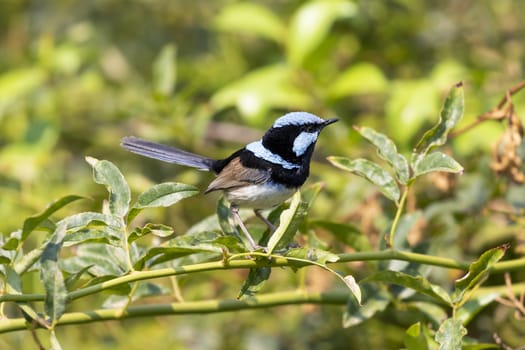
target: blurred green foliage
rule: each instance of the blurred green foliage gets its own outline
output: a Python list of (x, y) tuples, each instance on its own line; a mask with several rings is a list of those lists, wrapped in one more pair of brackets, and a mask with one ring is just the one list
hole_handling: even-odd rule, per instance
[[(121, 136), (137, 135), (215, 157), (226, 156), (246, 142), (255, 139), (278, 116), (289, 110), (308, 110), (326, 118), (337, 116), (343, 121), (322, 133), (310, 182), (321, 180), (327, 184), (309, 213), (312, 217), (352, 224), (368, 236), (374, 247), (394, 214), (393, 208), (367, 183), (329, 166), (323, 159), (326, 155), (369, 158), (373, 151), (351, 126), (355, 124), (372, 127), (392, 137), (402, 154), (410, 154), (412, 145), (435, 121), (448, 88), (459, 80), (466, 82), (464, 126), (496, 105), (506, 90), (523, 78), (525, 46), (524, 2), (508, 0), (480, 2), (392, 0), (388, 1), (347, 1), (341, 0), (293, 1), (273, 0), (246, 2), (224, 0), (128, 1), (103, 0), (87, 1), (0, 1), (0, 232), (7, 234), (21, 227), (25, 218), (43, 210), (52, 200), (72, 193), (94, 199), (78, 201), (59, 211), (58, 218), (83, 210), (97, 210), (107, 193), (92, 181), (84, 156), (109, 159), (123, 171), (136, 194), (161, 181), (177, 181), (205, 188), (211, 175), (136, 157), (118, 148)], [(301, 308), (291, 306), (280, 309), (209, 316), (188, 316), (71, 327), (56, 330), (64, 349), (176, 348), (215, 349), (246, 348), (345, 349), (352, 343), (355, 349), (397, 349), (403, 346), (404, 331), (423, 316), (393, 306), (367, 322), (342, 330), (339, 307)], [(471, 261), (488, 248), (509, 240), (514, 244), (509, 256), (523, 255), (523, 219), (507, 215), (507, 211), (525, 207), (523, 186), (494, 175), (490, 168), (492, 149), (506, 125), (490, 120), (455, 138), (450, 150), (466, 170), (461, 178), (428, 177), (415, 187), (415, 195), (407, 201), (422, 211), (413, 211), (424, 218), (424, 228), (413, 232), (422, 247), (432, 241), (432, 254)], [(137, 221), (167, 224), (178, 234), (215, 211), (216, 196), (196, 196), (168, 209), (150, 210), (139, 215)], [(512, 310), (494, 304), (469, 325), (469, 336), (488, 342), (495, 331), (510, 347), (525, 344), (524, 325), (512, 318)], [(240, 273), (204, 274), (181, 281), (186, 299), (233, 297), (245, 276)], [(292, 288), (302, 276), (276, 272), (266, 287), (268, 291)], [(23, 331), (0, 338), (1, 349), (34, 349)], [(432, 270), (430, 278), (444, 286), (457, 276), (443, 270)], [(308, 272), (308, 281), (313, 288), (326, 289), (333, 283)], [(335, 252), (348, 248), (324, 230), (321, 234)], [(525, 109), (524, 93), (513, 96), (514, 107), (519, 116)], [(368, 269), (355, 267), (356, 277), (364, 277)], [(36, 275), (23, 282), (30, 286), (38, 285)], [(38, 234), (31, 237), (37, 247), (44, 238)], [(523, 273), (514, 273), (515, 281), (523, 280)], [(497, 275), (489, 283), (503, 283)]]

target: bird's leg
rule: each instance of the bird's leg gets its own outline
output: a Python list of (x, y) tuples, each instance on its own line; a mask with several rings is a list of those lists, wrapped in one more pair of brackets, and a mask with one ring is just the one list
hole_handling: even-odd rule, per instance
[(255, 241), (250, 234), (242, 221), (238, 211), (238, 207), (232, 205), (230, 208), (231, 213), (232, 213), (234, 218), (237, 222), (239, 226), (248, 240), (252, 248), (252, 250), (255, 250), (259, 248), (258, 244)]
[(254, 212), (257, 217), (267, 225), (271, 232), (275, 231), (276, 226), (265, 217), (262, 214), (260, 209), (254, 209)]

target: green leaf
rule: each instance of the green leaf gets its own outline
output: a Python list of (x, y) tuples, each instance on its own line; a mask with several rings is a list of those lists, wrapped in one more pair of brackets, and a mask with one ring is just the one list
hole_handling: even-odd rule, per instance
[(35, 216), (30, 217), (25, 220), (23, 226), (22, 232), (22, 236), (21, 240), (24, 241), (32, 231), (36, 229), (39, 225), (47, 219), (54, 213), (70, 203), (80, 199), (83, 199), (84, 197), (73, 195), (69, 195), (61, 198), (53, 202), (41, 213)]
[(434, 152), (429, 154), (428, 154), (421, 157), (417, 157), (413, 164), (414, 173), (413, 178), (415, 178), (428, 173), (438, 171), (454, 173), (459, 173), (463, 172), (463, 167), (456, 161), (451, 157), (441, 152)]
[(310, 1), (302, 5), (296, 12), (291, 20), (287, 45), (288, 47), (288, 55), (289, 61), (297, 65), (302, 65), (309, 55), (314, 52), (327, 36), (333, 23), (339, 19), (353, 17), (357, 12), (357, 7), (353, 2), (342, 0), (322, 1), (318, 0), (316, 1)]
[(18, 231), (14, 231), (6, 238), (8, 239), (4, 240), (3, 236), (0, 235), (0, 249), (10, 251), (15, 250), (18, 248), (21, 237), (22, 231), (20, 230), (16, 230)]
[(324, 220), (313, 220), (309, 222), (310, 227), (315, 228), (319, 228), (328, 231), (337, 238), (337, 240), (358, 251), (370, 251), (372, 248), (368, 237), (363, 234), (358, 228), (352, 225), (340, 223), (333, 222)]
[(128, 211), (130, 200), (130, 189), (124, 177), (118, 168), (112, 163), (106, 160), (100, 160), (90, 157), (86, 157), (86, 161), (93, 167), (93, 177), (95, 182), (99, 184), (105, 185), (110, 194), (109, 201), (109, 213), (119, 217), (124, 217)]
[(505, 254), (510, 245), (505, 243), (504, 245), (491, 249), (483, 253), (478, 259), (469, 266), (469, 270), (465, 276), (455, 282), (455, 290), (453, 296), (453, 300), (457, 303), (462, 300), (466, 292), (475, 288), (482, 284), (489, 274), (491, 269)]
[(65, 224), (68, 234), (64, 241), (64, 246), (70, 246), (88, 243), (88, 242), (97, 243), (107, 243), (116, 246), (121, 246), (123, 237), (122, 228), (123, 222), (115, 216), (93, 212), (85, 212), (73, 215), (72, 215), (61, 220), (58, 224)]
[(365, 138), (377, 148), (378, 155), (392, 166), (400, 183), (406, 185), (410, 176), (408, 162), (405, 157), (397, 152), (397, 148), (393, 141), (385, 135), (376, 131), (372, 128), (355, 126), (354, 129), (360, 133)]
[(66, 228), (65, 224), (60, 224), (49, 240), (46, 244), (40, 260), (41, 265), (40, 278), (44, 287), (46, 294), (44, 305), (45, 311), (51, 323), (52, 329), (55, 324), (65, 312), (67, 299), (67, 290), (64, 281), (64, 276), (58, 266), (59, 254), (66, 232)]
[(98, 243), (87, 243), (79, 245), (76, 249), (76, 256), (60, 260), (60, 266), (62, 270), (68, 273), (77, 273), (89, 266), (91, 266), (88, 271), (92, 275), (96, 277), (113, 276), (120, 276), (124, 274), (128, 271), (126, 254), (122, 248)]
[(199, 190), (194, 186), (180, 183), (168, 182), (155, 185), (139, 195), (136, 202), (133, 206), (134, 209), (140, 209), (158, 207), (168, 207), (185, 198), (193, 196), (199, 193)]
[(155, 61), (153, 65), (153, 85), (154, 93), (166, 97), (171, 96), (175, 87), (177, 73), (176, 68), (176, 46), (172, 44), (167, 44), (162, 49)]
[(413, 156), (414, 162), (419, 158), (425, 156), (428, 152), (434, 148), (442, 145), (446, 142), (448, 134), (460, 121), (462, 119), (464, 107), (464, 99), (463, 84), (460, 82), (451, 89), (445, 101), (437, 124), (431, 129), (427, 131), (416, 145)]
[(369, 276), (362, 281), (362, 283), (367, 282), (382, 282), (395, 284), (412, 289), (420, 293), (437, 299), (451, 306), (451, 301), (450, 297), (444, 289), (438, 285), (431, 284), (424, 276), (413, 276), (403, 272), (386, 270), (388, 271), (379, 271)]
[(21, 276), (13, 269), (9, 266), (5, 266), (5, 281), (6, 283), (5, 288), (5, 292), (11, 294), (21, 295), (22, 293), (22, 285)]
[(60, 221), (57, 225), (64, 223), (68, 231), (77, 230), (87, 227), (92, 224), (99, 224), (106, 225), (111, 227), (120, 228), (121, 224), (120, 220), (114, 216), (95, 212), (84, 212), (69, 216)]
[[(5, 265), (10, 264), (13, 259), (14, 259), (16, 255), (16, 251), (12, 250), (8, 250), (2, 249), (0, 247), (0, 265)], [(0, 273), (2, 273), (2, 269), (0, 267)]]
[(195, 195), (199, 192), (197, 188), (193, 186), (179, 183), (170, 183), (168, 182), (155, 185), (139, 195), (136, 202), (132, 207), (128, 215), (128, 223), (132, 221), (144, 208), (168, 207), (176, 203), (181, 200)]
[(256, 3), (244, 2), (234, 3), (221, 9), (214, 21), (214, 25), (220, 30), (230, 32), (235, 34), (240, 33), (244, 33), (251, 34), (272, 40), (278, 43), (282, 43), (285, 37), (286, 29), (281, 22), (280, 18), (266, 8)]
[[(266, 216), (267, 220), (273, 224), (276, 228), (279, 224), (279, 218), (283, 211), (289, 208), (289, 203), (284, 202), (279, 205), (271, 210)], [(274, 231), (270, 230), (265, 224), (261, 237), (258, 241), (259, 245), (267, 247), (269, 240)], [(305, 229), (304, 224), (305, 226), (305, 220), (299, 225), (299, 229)], [(302, 192), (301, 197), (303, 198)]]
[(450, 318), (445, 320), (438, 330), (435, 336), (435, 340), (440, 344), (439, 350), (462, 350), (462, 341), (463, 337), (467, 334), (467, 330), (463, 326), (460, 321)]
[(405, 333), (404, 340), (404, 344), (407, 350), (426, 350), (430, 349), (430, 343), (429, 345), (430, 340), (428, 336), (428, 331), (425, 325), (419, 322), (410, 326)]
[(30, 269), (40, 258), (44, 250), (44, 246), (40, 246), (30, 251), (25, 253), (21, 258), (21, 259), (16, 261), (14, 265), (14, 269), (18, 274), (22, 274)]
[(381, 70), (374, 64), (366, 62), (362, 62), (360, 63), (356, 63), (338, 75), (337, 79), (330, 85), (329, 93), (329, 97), (337, 99), (351, 95), (367, 94), (380, 93), (385, 91), (388, 86), (388, 81)]
[(17, 238), (13, 237), (9, 237), (2, 246), (2, 250), (16, 250), (17, 246), (18, 248), (18, 243), (20, 242)]
[(332, 156), (327, 158), (333, 165), (341, 169), (348, 171), (364, 178), (378, 187), (381, 192), (388, 198), (393, 201), (398, 202), (400, 197), (400, 191), (398, 185), (390, 174), (378, 165), (366, 159), (359, 159), (351, 160), (345, 157), (340, 157)]
[(250, 269), (248, 276), (243, 285), (237, 297), (238, 299), (244, 296), (250, 297), (254, 295), (261, 290), (265, 283), (269, 279), (271, 272), (271, 267), (260, 267), (258, 268), (254, 268)]
[(79, 271), (72, 274), (71, 274), (65, 278), (65, 283), (67, 290), (72, 290), (75, 285), (81, 278), (84, 274), (88, 273), (88, 270), (94, 265), (88, 265)]
[(343, 277), (343, 280), (354, 296), (358, 303), (359, 304), (361, 305), (362, 299), (362, 293), (358, 283), (352, 275), (347, 275)]
[(97, 227), (93, 227), (90, 225), (84, 228), (68, 233), (64, 241), (64, 246), (69, 247), (85, 243), (101, 243), (110, 244), (116, 246), (120, 246), (122, 241), (122, 233), (108, 226)]
[(283, 211), (280, 216), (279, 225), (270, 238), (267, 247), (268, 254), (270, 254), (276, 249), (283, 249), (292, 241), (294, 236), (297, 231), (299, 226), (306, 216), (307, 212), (308, 203), (301, 201), (301, 195), (300, 191), (297, 191), (292, 198), (289, 208)]
[[(5, 276), (3, 288), (3, 293), (15, 295), (23, 295), (22, 284), (22, 280), (20, 274), (9, 266), (5, 266)], [(15, 305), (18, 307), (27, 321), (34, 320), (38, 320), (41, 324), (46, 325), (46, 321), (42, 319), (38, 313), (34, 310), (32, 306), (25, 302), (17, 302)]]
[[(17, 254), (16, 250), (19, 246), (21, 235), (21, 229), (13, 232), (6, 238), (0, 231), (0, 265), (6, 264), (10, 264)], [(0, 274), (4, 273), (2, 265), (0, 267)]]
[(149, 223), (142, 227), (138, 227), (133, 230), (128, 237), (128, 244), (142, 237), (147, 235), (152, 234), (158, 237), (163, 238), (168, 237), (174, 233), (174, 229), (166, 225), (160, 224), (155, 224)]
[(161, 246), (159, 247), (153, 247), (149, 249), (135, 262), (133, 266), (135, 270), (142, 270), (146, 266), (150, 267), (159, 264), (176, 259), (190, 255), (198, 253), (207, 252), (214, 252), (220, 255), (221, 253), (220, 249), (218, 248), (211, 250), (203, 246), (187, 247), (175, 247)]
[(225, 237), (216, 232), (205, 231), (198, 234), (190, 235), (177, 236), (161, 245), (156, 247), (152, 247), (145, 251), (142, 255), (134, 264), (134, 269), (141, 270), (145, 265), (150, 266), (194, 254), (206, 252), (207, 253), (215, 253), (216, 257), (222, 255), (224, 249), (236, 251), (241, 251), (244, 249), (240, 244), (238, 240), (232, 237)]

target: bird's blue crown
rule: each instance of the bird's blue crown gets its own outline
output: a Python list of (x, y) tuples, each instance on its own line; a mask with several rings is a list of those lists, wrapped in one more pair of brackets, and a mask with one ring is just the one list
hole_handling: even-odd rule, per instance
[(290, 125), (297, 125), (297, 126), (309, 124), (321, 124), (326, 121), (313, 114), (306, 112), (290, 112), (279, 118), (273, 123), (273, 128), (278, 128)]

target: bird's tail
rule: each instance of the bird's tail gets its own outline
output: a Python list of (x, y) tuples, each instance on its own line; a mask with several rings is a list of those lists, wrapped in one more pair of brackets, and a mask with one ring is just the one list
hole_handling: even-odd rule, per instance
[(174, 163), (208, 171), (211, 170), (215, 160), (195, 154), (172, 147), (148, 141), (132, 136), (122, 138), (121, 146), (127, 150), (134, 153), (151, 158), (171, 163)]

